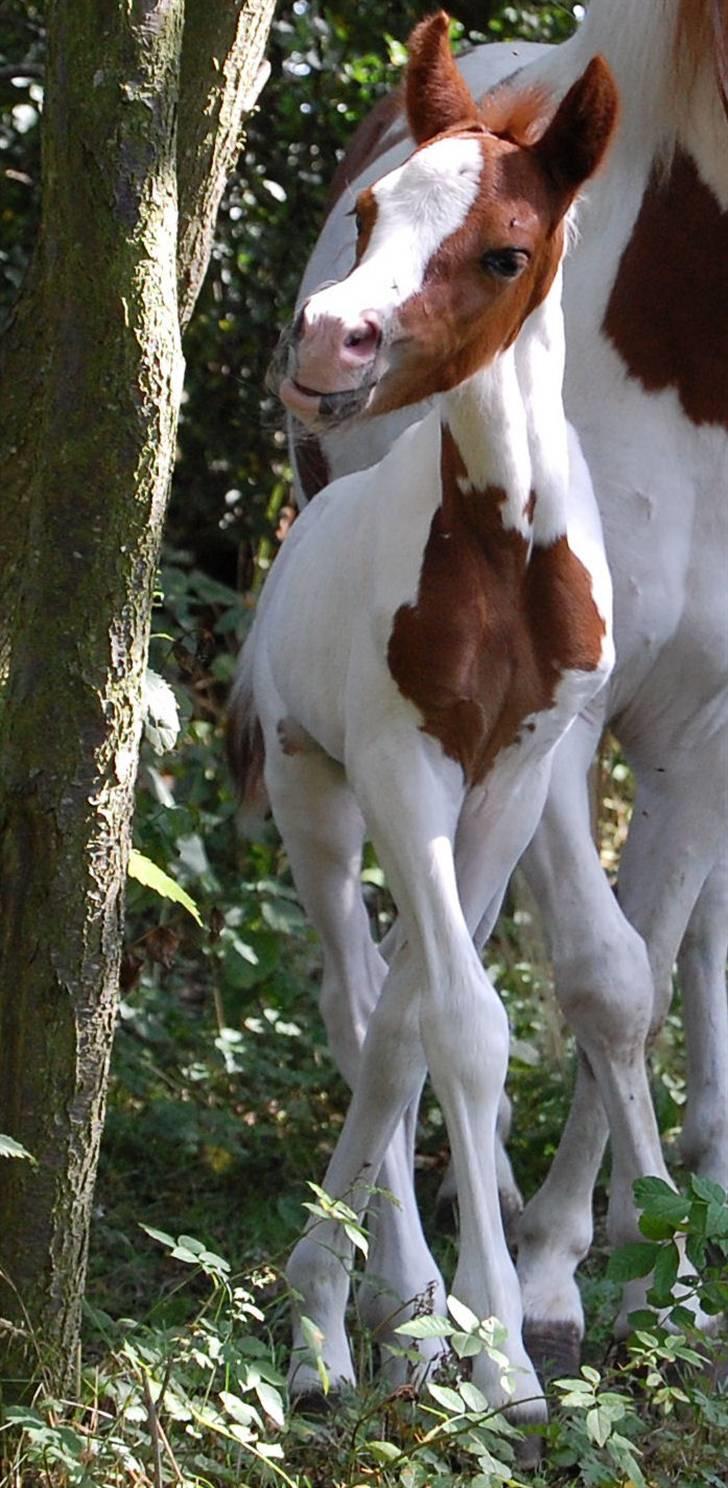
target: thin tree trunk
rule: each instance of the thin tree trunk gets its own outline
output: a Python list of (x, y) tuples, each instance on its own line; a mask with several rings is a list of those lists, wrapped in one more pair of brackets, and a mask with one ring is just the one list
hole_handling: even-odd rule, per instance
[[(192, 231), (194, 267), (178, 264), (177, 110), (192, 106), (192, 63), (180, 93), (185, 0), (49, 0), (44, 134), (42, 227), (30, 295), (16, 315), (7, 359), (14, 381), (4, 394), (12, 413), (0, 459), (25, 510), (7, 572), (15, 578), (17, 620), (0, 730), (0, 1128), (30, 1149), (38, 1164), (0, 1161), (0, 1313), (14, 1326), (0, 1335), (0, 1373), (17, 1381), (43, 1368), (56, 1391), (74, 1388), (89, 1226), (116, 1006), (126, 867), (141, 723), (141, 682), (147, 650), (151, 602), (172, 465), (183, 369), (177, 296), (178, 277), (185, 287), (186, 315), (202, 278), (222, 177), (235, 149), (240, 117), (225, 70), (226, 148), (208, 128), (194, 153), (196, 184), (185, 176), (186, 222), (192, 224), (197, 199), (207, 251)], [(271, 1), (187, 0), (187, 14), (228, 19), (231, 13), (270, 17)], [(236, 86), (257, 73), (267, 28), (262, 21), (251, 56), (237, 61)], [(209, 81), (227, 55), (198, 51), (200, 76)], [(237, 117), (233, 140), (226, 120)]]

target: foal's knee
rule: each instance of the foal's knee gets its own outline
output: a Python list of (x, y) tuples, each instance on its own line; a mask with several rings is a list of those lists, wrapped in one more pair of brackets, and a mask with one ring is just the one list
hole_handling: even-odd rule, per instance
[(455, 1080), (465, 1093), (476, 1098), (485, 1091), (493, 1094), (495, 1106), (502, 1094), (507, 1072), (509, 1048), (509, 1030), (505, 1008), (483, 973), (463, 980), (461, 984), (450, 988), (446, 997), (423, 1001), (421, 1016), (421, 1031), (432, 1075), (436, 1085), (440, 1074)]
[(619, 1053), (628, 1057), (645, 1049), (654, 1013), (654, 983), (645, 944), (639, 934), (626, 924), (614, 943), (594, 945), (584, 952), (560, 961), (556, 969), (559, 998), (566, 1017), (583, 1048), (596, 1047), (609, 1054)]

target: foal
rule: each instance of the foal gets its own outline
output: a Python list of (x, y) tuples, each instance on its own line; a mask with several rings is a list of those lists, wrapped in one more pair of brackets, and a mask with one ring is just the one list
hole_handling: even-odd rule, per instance
[[(241, 663), (232, 710), (243, 788), (253, 786), (264, 743), (265, 783), (303, 904), (322, 937), (325, 1001), (334, 1053), (355, 1094), (324, 1184), (363, 1212), (395, 1130), (429, 1070), (447, 1122), (461, 1197), (461, 1246), (453, 1292), (481, 1317), (492, 1312), (504, 1323), (521, 1419), (542, 1417), (541, 1390), (521, 1338), (521, 1300), (499, 1213), (493, 1139), (509, 1050), (506, 1015), (473, 947), (472, 933), (497, 907), (509, 874), (535, 829), (547, 790), (551, 752), (576, 715), (603, 685), (613, 664), (610, 584), (588, 472), (562, 408), (563, 338), (559, 279), (567, 211), (604, 154), (616, 113), (615, 88), (606, 65), (595, 58), (545, 128), (535, 96), (521, 95), (489, 114), (479, 110), (453, 65), (442, 12), (419, 25), (410, 42), (407, 113), (418, 148), (405, 164), (359, 195), (357, 263), (347, 279), (312, 296), (299, 314), (281, 397), (312, 428), (437, 398), (431, 414), (404, 435), (377, 467), (334, 483), (300, 518), (273, 568)], [(355, 1378), (344, 1325), (351, 1244), (337, 1225), (327, 1222), (306, 1234), (292, 1255), (288, 1277), (324, 1338), (324, 1356), (334, 1386)], [(397, 902), (402, 930), (388, 970), (371, 939), (358, 879), (364, 832), (372, 838)], [(475, 1375), (494, 1406), (508, 1401), (499, 1368), (478, 1357)], [(294, 1355), (291, 1388), (299, 1396), (316, 1387), (316, 1372)], [(407, 1153), (389, 1159), (411, 1215)]]

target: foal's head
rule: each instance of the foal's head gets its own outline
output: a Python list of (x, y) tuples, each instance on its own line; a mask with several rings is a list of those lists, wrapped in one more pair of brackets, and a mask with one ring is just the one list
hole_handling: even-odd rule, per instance
[(546, 296), (563, 254), (564, 217), (580, 187), (596, 169), (605, 151), (617, 113), (616, 89), (606, 64), (596, 57), (569, 91), (549, 123), (544, 122), (544, 99), (530, 92), (502, 89), (478, 107), (461, 77), (449, 52), (448, 17), (441, 11), (418, 25), (410, 39), (406, 91), (408, 122), (418, 146), (406, 163), (360, 193), (354, 208), (358, 233), (355, 264), (347, 279), (313, 294), (302, 308), (290, 336), (288, 368), (279, 392), (285, 404), (307, 425), (324, 428), (360, 413), (378, 414), (400, 408), (456, 386), (515, 340), (526, 317)]

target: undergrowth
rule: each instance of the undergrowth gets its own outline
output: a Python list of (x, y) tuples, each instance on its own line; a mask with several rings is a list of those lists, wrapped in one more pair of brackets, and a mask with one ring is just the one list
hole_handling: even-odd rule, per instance
[[(354, 1285), (351, 1324), (360, 1389), (338, 1398), (321, 1420), (290, 1411), (284, 1383), (288, 1364), (288, 1304), (283, 1264), (304, 1219), (303, 1202), (326, 1205), (325, 1195), (306, 1186), (324, 1173), (344, 1118), (348, 1094), (330, 1059), (317, 1006), (319, 949), (298, 905), (285, 855), (269, 825), (241, 848), (221, 743), (223, 702), (237, 647), (249, 624), (252, 603), (172, 557), (163, 575), (150, 665), (173, 685), (176, 702), (154, 683), (140, 783), (135, 846), (148, 868), (131, 883), (122, 998), (91, 1248), (82, 1381), (75, 1401), (53, 1399), (40, 1364), (35, 1398), (5, 1411), (1, 1424), (2, 1488), (135, 1488), (293, 1485), (297, 1488), (493, 1488), (497, 1485), (724, 1488), (728, 1399), (718, 1379), (721, 1345), (694, 1334), (678, 1288), (683, 1244), (697, 1271), (702, 1306), (714, 1315), (725, 1309), (728, 1212), (725, 1194), (702, 1179), (688, 1179), (682, 1197), (652, 1178), (637, 1186), (644, 1240), (606, 1262), (604, 1177), (597, 1194), (596, 1241), (582, 1281), (588, 1329), (580, 1376), (551, 1385), (541, 1467), (527, 1475), (519, 1469), (519, 1435), (487, 1405), (469, 1377), (469, 1359), (479, 1348), (500, 1352), (498, 1323), (474, 1318), (453, 1298), (449, 1318), (419, 1317), (402, 1332), (402, 1349), (412, 1348), (417, 1330), (437, 1329), (452, 1347), (449, 1360), (418, 1396), (406, 1388), (388, 1394), (376, 1369), (376, 1346), (358, 1320)], [(513, 1037), (509, 1089), (515, 1107), (510, 1149), (517, 1179), (527, 1197), (544, 1177), (566, 1116), (573, 1052), (555, 1009), (534, 909), (518, 884), (486, 956), (509, 1013)], [(418, 1134), (418, 1194), (438, 1264), (451, 1275), (454, 1243), (435, 1202), (449, 1156), (442, 1118), (432, 1099), (425, 1099)], [(664, 1140), (669, 1149), (679, 1126), (684, 1080), (679, 1018), (674, 1014), (655, 1057), (653, 1089)], [(623, 763), (611, 746), (603, 758), (606, 867), (611, 870), (629, 813)], [(611, 1339), (621, 1281), (650, 1271), (655, 1284), (627, 1348), (617, 1352)], [(375, 932), (386, 932), (393, 911), (374, 858), (366, 857), (363, 886)], [(312, 1324), (308, 1342), (327, 1385), (320, 1341)], [(180, 712), (181, 740), (170, 753)]]

